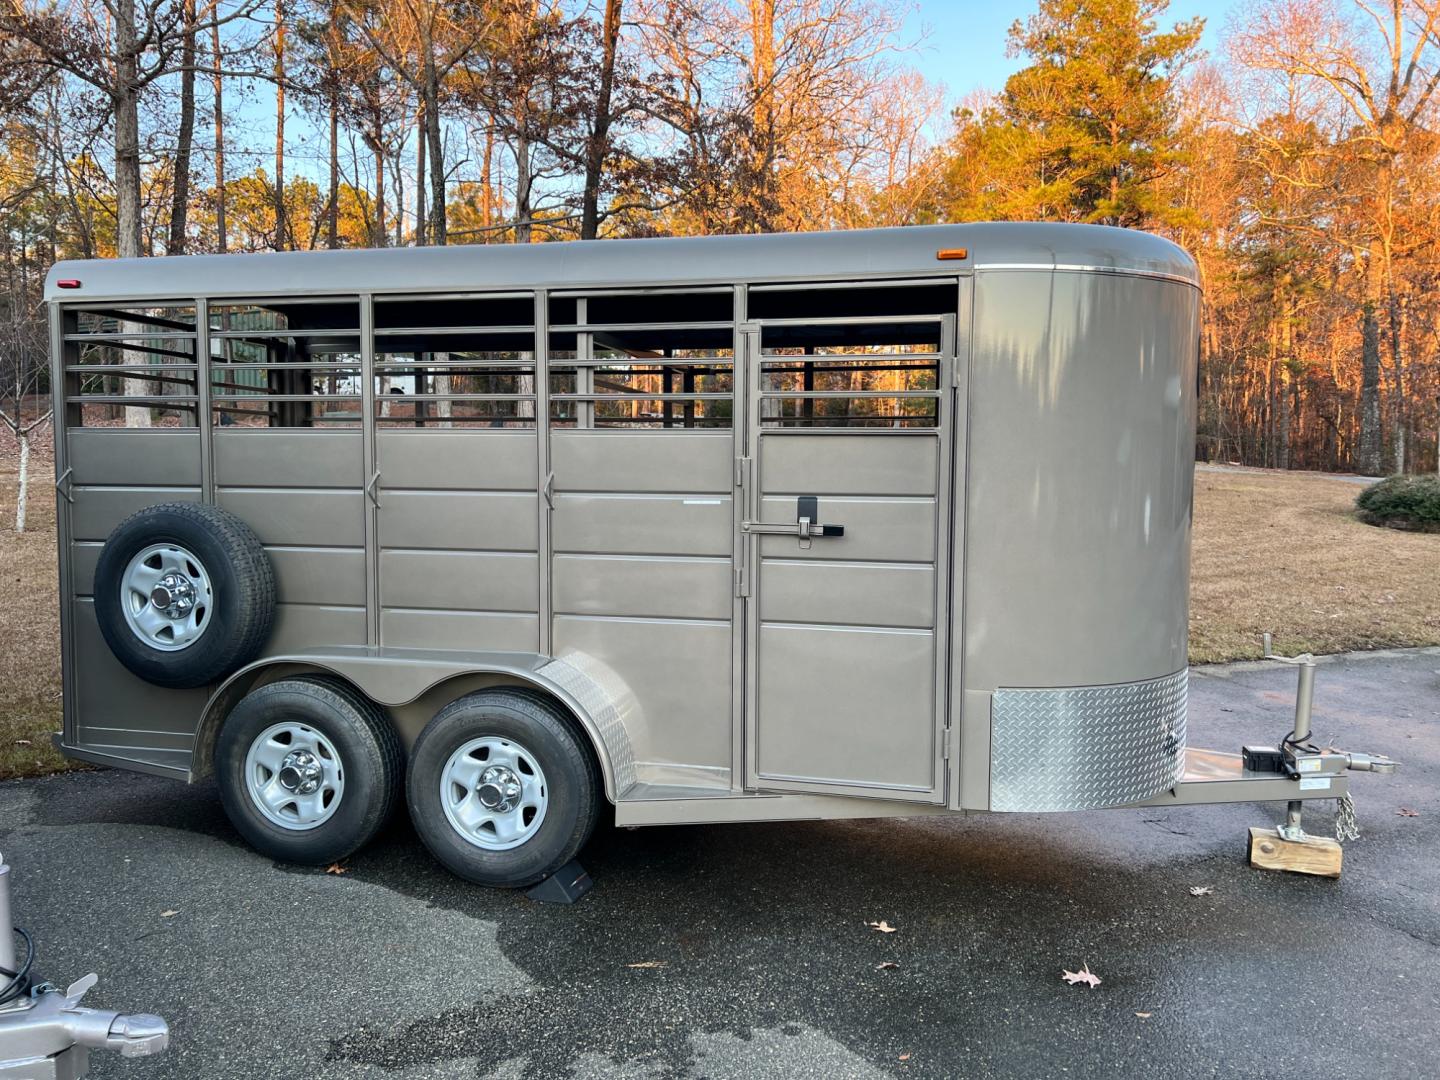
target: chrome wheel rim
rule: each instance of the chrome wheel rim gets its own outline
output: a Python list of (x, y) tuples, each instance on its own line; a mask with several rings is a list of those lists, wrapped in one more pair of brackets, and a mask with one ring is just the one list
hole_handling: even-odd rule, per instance
[(332, 817), (340, 805), (344, 787), (344, 772), (340, 757), (332, 742), (314, 727), (296, 722), (285, 722), (268, 727), (252, 743), (245, 760), (246, 790), (254, 805), (267, 820), (287, 830), (305, 831), (319, 827)]
[(130, 631), (148, 646), (160, 651), (175, 652), (192, 646), (211, 625), (214, 600), (211, 579), (202, 562), (189, 550), (174, 544), (154, 544), (143, 549), (131, 559), (121, 579), (120, 594), (121, 608)]
[(519, 743), (499, 737), (489, 736), (467, 741), (450, 756), (439, 779), (441, 803), (449, 823), (466, 842), (485, 850), (498, 851), (516, 848), (533, 837), (544, 821), (549, 801), (547, 780), (534, 755)]

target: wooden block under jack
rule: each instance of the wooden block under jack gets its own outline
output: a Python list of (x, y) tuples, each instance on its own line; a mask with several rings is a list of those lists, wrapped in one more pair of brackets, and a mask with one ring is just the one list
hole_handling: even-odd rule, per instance
[(1340, 842), (1329, 838), (1308, 836), (1301, 840), (1288, 840), (1281, 837), (1275, 828), (1250, 827), (1248, 859), (1251, 865), (1262, 869), (1287, 871), (1311, 875), (1338, 878), (1341, 874), (1343, 850)]

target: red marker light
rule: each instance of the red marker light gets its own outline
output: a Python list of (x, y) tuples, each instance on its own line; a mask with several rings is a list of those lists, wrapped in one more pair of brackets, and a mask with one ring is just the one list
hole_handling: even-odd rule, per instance
[(58, 288), (67, 289), (76, 289), (81, 287), (81, 281), (78, 279), (61, 279), (56, 282)]

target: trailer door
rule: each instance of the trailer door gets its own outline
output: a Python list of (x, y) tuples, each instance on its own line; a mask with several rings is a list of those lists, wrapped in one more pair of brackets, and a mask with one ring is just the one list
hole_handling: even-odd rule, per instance
[[(830, 300), (813, 300), (814, 311), (882, 311), (871, 315), (804, 315), (754, 319), (757, 311), (787, 311), (779, 302), (752, 289), (745, 333), (748, 394), (748, 454), (740, 461), (743, 495), (741, 593), (747, 596), (746, 763), (747, 787), (937, 802), (946, 796), (944, 676), (950, 454), (956, 282), (911, 289), (828, 289)], [(793, 294), (785, 302), (806, 312), (805, 299)]]

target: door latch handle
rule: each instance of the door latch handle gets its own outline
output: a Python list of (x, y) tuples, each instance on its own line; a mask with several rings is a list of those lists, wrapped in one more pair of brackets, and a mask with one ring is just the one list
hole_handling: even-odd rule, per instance
[(380, 509), (380, 500), (378, 494), (378, 484), (381, 474), (377, 469), (365, 485), (364, 492), (376, 509)]
[(782, 523), (742, 521), (741, 526), (743, 532), (756, 535), (785, 535), (794, 536), (804, 539), (842, 537), (846, 533), (843, 525), (813, 523), (808, 519), (803, 519), (793, 523)]

